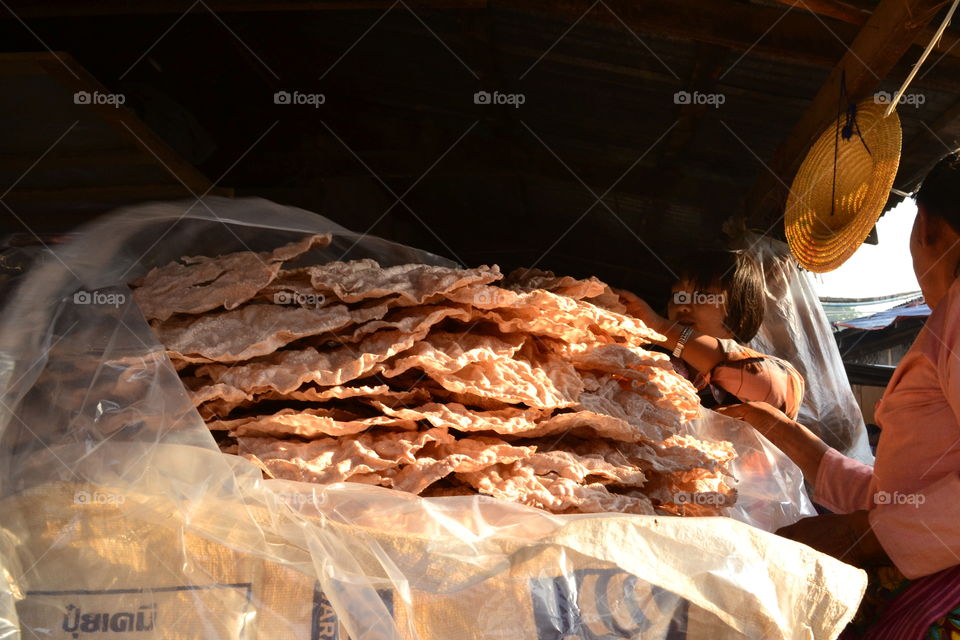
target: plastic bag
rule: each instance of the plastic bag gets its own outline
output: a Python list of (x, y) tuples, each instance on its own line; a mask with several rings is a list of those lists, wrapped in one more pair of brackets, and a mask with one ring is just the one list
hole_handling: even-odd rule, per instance
[(724, 416), (713, 411), (704, 411), (702, 417), (684, 424), (681, 432), (708, 441), (725, 440), (731, 442), (737, 452), (737, 457), (729, 466), (731, 473), (738, 481), (733, 485), (738, 491), (737, 503), (729, 510), (730, 517), (771, 532), (795, 522), (801, 518), (817, 514), (805, 491), (803, 473), (782, 452), (750, 426), (738, 420)]
[[(450, 263), (432, 255), (348, 231), (316, 215), (256, 199), (236, 201), (215, 198), (196, 203), (156, 204), (123, 210), (94, 224), (24, 277), (0, 317), (0, 479), (3, 539), (15, 542), (0, 550), (19, 622), (0, 599), (0, 628), (21, 625), (25, 637), (77, 638), (120, 633), (117, 637), (210, 638), (377, 638), (508, 638), (731, 637), (798, 638), (835, 636), (854, 612), (865, 587), (864, 573), (805, 547), (728, 518), (639, 517), (614, 514), (560, 516), (483, 497), (427, 499), (375, 487), (345, 484), (325, 486), (262, 480), (259, 469), (245, 460), (221, 454), (124, 283), (180, 256), (273, 248), (308, 233), (335, 232), (335, 242), (309, 260), (375, 258), (385, 265), (412, 262)], [(702, 436), (720, 432), (738, 446), (741, 505), (735, 516), (774, 529), (809, 510), (795, 467), (747, 426), (709, 412), (688, 429)]]
[(771, 238), (747, 233), (741, 242), (763, 267), (766, 287), (766, 307), (762, 328), (749, 346), (758, 351), (779, 357), (789, 362), (805, 377), (806, 389), (798, 420), (831, 446), (845, 455), (867, 464), (874, 463), (863, 418), (849, 383), (829, 322), (807, 275), (800, 271), (786, 244)]

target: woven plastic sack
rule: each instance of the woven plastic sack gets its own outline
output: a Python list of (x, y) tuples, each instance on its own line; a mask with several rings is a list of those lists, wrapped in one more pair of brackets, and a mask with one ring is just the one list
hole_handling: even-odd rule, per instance
[(687, 427), (693, 434), (730, 439), (738, 449), (739, 507), (727, 518), (677, 518), (611, 514), (560, 516), (479, 496), (426, 499), (381, 488), (348, 484), (324, 486), (262, 479), (259, 469), (244, 459), (221, 454), (125, 285), (151, 268), (182, 256), (270, 249), (311, 233), (334, 232), (334, 244), (305, 258), (314, 262), (371, 257), (386, 265), (413, 262), (449, 263), (432, 255), (348, 231), (317, 215), (259, 200), (208, 199), (202, 202), (145, 205), (121, 211), (90, 226), (22, 277), (0, 316), (0, 556), (0, 633), (27, 638), (234, 638), (373, 639), (566, 638), (833, 638), (854, 613), (865, 586), (865, 573), (736, 518), (772, 529), (802, 517), (809, 509), (796, 467), (747, 425), (710, 413)]

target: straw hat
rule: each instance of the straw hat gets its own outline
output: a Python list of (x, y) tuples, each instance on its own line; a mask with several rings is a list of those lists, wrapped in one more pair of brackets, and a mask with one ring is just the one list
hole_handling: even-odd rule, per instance
[[(794, 179), (787, 202), (785, 217), (786, 236), (792, 253), (803, 267), (814, 272), (828, 272), (840, 266), (859, 248), (877, 221), (889, 196), (897, 172), (901, 148), (901, 127), (896, 111), (884, 118), (886, 106), (871, 98), (857, 105), (853, 135), (846, 139), (839, 132), (847, 123), (847, 115), (842, 116), (824, 131), (808, 153)], [(835, 152), (836, 156), (836, 170), (834, 179)]]

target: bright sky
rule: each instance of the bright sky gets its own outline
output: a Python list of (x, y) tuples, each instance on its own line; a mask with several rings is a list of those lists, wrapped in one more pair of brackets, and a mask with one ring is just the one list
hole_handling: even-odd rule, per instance
[(849, 260), (836, 270), (825, 274), (810, 274), (817, 294), (820, 298), (868, 298), (919, 291), (919, 286), (913, 271), (909, 248), (910, 231), (917, 211), (914, 201), (906, 197), (900, 204), (883, 215), (877, 223), (878, 245), (863, 244)]

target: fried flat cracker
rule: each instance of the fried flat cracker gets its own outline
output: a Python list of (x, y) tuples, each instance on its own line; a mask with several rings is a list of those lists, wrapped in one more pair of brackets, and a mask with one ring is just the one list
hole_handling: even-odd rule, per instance
[(331, 239), (329, 234), (311, 236), (277, 249), (272, 252), (256, 253), (247, 251), (228, 254), (213, 258), (202, 256), (189, 257), (162, 267), (152, 269), (138, 283), (132, 295), (147, 319), (165, 320), (176, 313), (198, 314), (221, 307), (230, 310), (251, 299), (277, 276), (283, 262), (311, 249), (328, 245)]
[(431, 442), (453, 442), (454, 438), (442, 428), (418, 432), (392, 432), (384, 433), (366, 432), (355, 435), (301, 442), (282, 440), (273, 438), (241, 437), (237, 439), (239, 455), (256, 459), (277, 478), (318, 483), (323, 484), (346, 481), (356, 474), (384, 473), (405, 464), (417, 464), (416, 453)]
[(677, 450), (693, 450), (722, 466), (736, 458), (736, 453), (731, 443), (726, 441), (705, 441), (692, 436), (676, 434), (658, 444), (664, 447)]
[(213, 384), (222, 383), (238, 388), (247, 393), (262, 393), (274, 391), (280, 394), (289, 394), (308, 382), (321, 386), (336, 386), (375, 373), (378, 364), (396, 354), (412, 347), (421, 336), (393, 330), (374, 333), (355, 345), (346, 345), (327, 351), (321, 351), (311, 347), (298, 350), (279, 351), (243, 364), (232, 366), (216, 364), (203, 365), (197, 368), (197, 375), (208, 377)]
[(581, 410), (567, 413), (559, 413), (537, 423), (529, 431), (516, 433), (516, 435), (525, 438), (553, 438), (567, 434), (576, 437), (599, 437), (625, 442), (657, 441), (665, 438), (666, 432), (663, 428), (638, 418), (632, 418), (629, 422), (624, 419), (591, 411)]
[(355, 302), (366, 299), (388, 296), (396, 296), (408, 304), (422, 304), (429, 298), (469, 285), (490, 283), (500, 279), (502, 275), (497, 267), (482, 266), (475, 269), (459, 269), (420, 264), (409, 264), (383, 268), (373, 260), (360, 260), (348, 262), (335, 262), (307, 268), (313, 286), (316, 291), (326, 293), (346, 302)]
[(383, 367), (383, 375), (387, 377), (396, 377), (415, 367), (440, 376), (458, 371), (471, 363), (496, 361), (508, 358), (520, 350), (527, 337), (521, 334), (509, 334), (498, 336), (484, 335), (472, 333), (454, 333), (443, 331), (436, 331), (426, 336), (392, 361)]
[(647, 366), (667, 370), (685, 382), (673, 369), (668, 355), (663, 353), (651, 351), (630, 345), (612, 344), (606, 344), (590, 346), (573, 345), (550, 343), (551, 349), (565, 355), (578, 370), (597, 371), (620, 374), (630, 371), (644, 371)]
[(355, 399), (368, 404), (375, 401), (392, 407), (422, 404), (430, 400), (430, 393), (425, 389), (419, 388), (408, 391), (401, 391), (392, 389), (386, 385), (344, 385), (325, 388), (320, 388), (308, 385), (284, 394), (273, 391), (257, 394), (248, 394), (234, 387), (222, 383), (199, 388), (190, 394), (202, 417), (208, 421), (215, 418), (225, 418), (237, 409), (250, 409), (260, 403), (268, 402), (322, 403), (332, 400)]
[[(550, 409), (575, 406), (580, 389), (578, 380), (555, 380), (546, 372), (523, 361), (504, 357), (497, 359), (470, 363), (455, 371), (451, 371), (435, 360), (420, 359), (408, 362), (409, 366), (418, 366), (446, 389), (455, 393), (469, 394), (508, 403), (521, 403), (533, 408)], [(389, 375), (391, 370), (386, 370), (383, 375)]]
[(330, 233), (307, 236), (300, 240), (286, 244), (270, 252), (260, 255), (269, 256), (269, 261), (289, 262), (315, 248), (322, 248), (328, 246), (333, 238)]
[(463, 480), (483, 493), (500, 499), (540, 508), (556, 513), (574, 513), (618, 512), (651, 515), (656, 513), (650, 500), (641, 494), (636, 496), (613, 493), (602, 483), (580, 484), (575, 480), (554, 474), (538, 475), (524, 460), (506, 464), (497, 464), (475, 472), (455, 474), (457, 478)]
[(571, 330), (567, 342), (579, 342), (576, 331), (586, 331), (609, 338), (618, 338), (636, 346), (662, 341), (666, 338), (649, 328), (639, 319), (606, 310), (587, 302), (541, 290), (518, 293), (494, 286), (484, 285), (468, 285), (445, 295), (451, 300), (485, 310), (512, 310), (533, 309), (556, 322), (567, 324)]
[(214, 420), (207, 422), (210, 430), (225, 430), (233, 437), (249, 436), (272, 437), (285, 437), (294, 436), (310, 439), (326, 436), (339, 436), (356, 434), (374, 427), (389, 427), (413, 431), (418, 428), (415, 421), (382, 415), (362, 418), (343, 410), (323, 408), (317, 408), (298, 410), (287, 408), (273, 414), (239, 418), (230, 420)]
[(581, 484), (589, 480), (626, 486), (641, 486), (644, 481), (644, 474), (634, 467), (612, 464), (595, 455), (581, 456), (563, 451), (537, 452), (535, 446), (516, 446), (494, 437), (476, 436), (425, 448), (417, 454), (418, 464), (403, 467), (393, 478), (390, 487), (418, 494), (435, 482), (448, 476), (452, 473), (461, 474), (481, 471), (495, 465), (503, 465), (521, 460), (540, 477), (552, 474)]
[(314, 308), (336, 303), (336, 298), (326, 296), (318, 292), (313, 288), (308, 270), (304, 268), (296, 269), (281, 269), (275, 278), (257, 293), (256, 299), (273, 303), (283, 303)]
[(605, 376), (585, 373), (582, 376), (586, 390), (580, 395), (576, 408), (620, 418), (641, 428), (648, 424), (653, 424), (674, 431), (689, 418), (695, 409), (685, 404), (681, 406), (690, 411), (685, 411), (673, 404), (674, 399), (668, 399), (666, 408), (658, 406), (647, 397), (637, 390), (631, 382)]
[(510, 357), (525, 348), (523, 334), (506, 334), (499, 337), (483, 335), (435, 333), (381, 368), (383, 375), (390, 378), (414, 368), (422, 370), (438, 384), (453, 393), (465, 393), (509, 403), (523, 403), (534, 408), (547, 409), (574, 405), (582, 387), (581, 380), (572, 367), (557, 358), (537, 356), (535, 365), (526, 359)]
[(254, 397), (231, 385), (220, 383), (209, 385), (204, 385), (194, 389), (188, 388), (188, 393), (194, 406), (200, 406), (206, 403), (220, 402), (233, 407), (239, 406), (243, 403), (251, 401)]
[(647, 399), (660, 410), (674, 413), (678, 416), (681, 423), (694, 419), (700, 415), (700, 401), (691, 383), (685, 379), (668, 370), (659, 368), (648, 368), (635, 374), (625, 373), (623, 377), (631, 381), (630, 388)]
[[(704, 443), (694, 444), (696, 438), (681, 442), (669, 440), (664, 442), (631, 442), (613, 441), (604, 438), (588, 439), (568, 438), (556, 444), (556, 448), (585, 456), (598, 455), (610, 461), (624, 461), (640, 468), (651, 478), (670, 476), (680, 482), (707, 474), (722, 473), (727, 457), (718, 458), (703, 447)], [(722, 451), (727, 451), (730, 443), (717, 443), (716, 446)]]
[(642, 486), (646, 479), (643, 471), (632, 465), (624, 459), (610, 461), (597, 454), (582, 455), (560, 449), (545, 451), (539, 451), (525, 460), (525, 464), (531, 468), (536, 475), (543, 476), (552, 474), (575, 481), (582, 484), (595, 482), (638, 487)]
[(431, 403), (411, 408), (392, 408), (374, 400), (373, 404), (386, 415), (413, 420), (425, 420), (435, 427), (445, 427), (465, 433), (481, 431), (489, 431), (501, 434), (515, 435), (524, 433), (536, 428), (536, 421), (550, 412), (540, 409), (513, 407), (488, 411), (474, 411), (459, 403)]
[(424, 389), (417, 388), (407, 391), (395, 390), (386, 385), (377, 385), (337, 386), (322, 389), (308, 386), (283, 395), (273, 392), (268, 392), (257, 399), (270, 400), (287, 400), (307, 402), (322, 402), (327, 400), (355, 398), (366, 403), (384, 403), (388, 406), (394, 406), (424, 402), (430, 398), (429, 393)]
[(567, 276), (558, 277), (553, 272), (536, 269), (528, 269), (518, 268), (508, 274), (502, 282), (502, 287), (517, 291), (528, 291), (540, 289), (578, 299), (588, 298), (602, 295), (608, 287), (598, 279), (594, 277), (580, 280)]
[(391, 479), (389, 486), (396, 489), (418, 494), (435, 482), (448, 476), (453, 473), (475, 472), (496, 464), (508, 463), (528, 458), (535, 452), (535, 447), (517, 447), (497, 438), (476, 436), (449, 443), (441, 443), (432, 448), (432, 453), (424, 454), (431, 448), (426, 447), (418, 453), (416, 464), (404, 466)]
[(440, 402), (460, 404), (470, 408), (485, 411), (498, 411), (511, 408), (516, 406), (501, 399), (490, 397), (484, 397), (469, 393), (453, 392), (443, 387), (428, 377), (423, 376), (423, 380), (417, 383), (419, 387), (428, 391), (432, 398)]
[(167, 348), (171, 357), (186, 362), (238, 362), (269, 354), (284, 346), (301, 338), (322, 334), (384, 317), (388, 309), (385, 304), (353, 310), (344, 305), (334, 305), (317, 309), (269, 304), (255, 304), (228, 311), (200, 316), (181, 316), (158, 323), (154, 326), (160, 340)]
[(468, 308), (437, 305), (424, 305), (398, 308), (381, 320), (375, 320), (361, 324), (351, 331), (338, 333), (337, 339), (346, 342), (356, 342), (370, 334), (383, 329), (392, 329), (414, 334), (419, 334), (446, 319), (450, 318), (467, 322), (474, 318), (473, 313)]
[(736, 502), (736, 491), (729, 486), (725, 466), (735, 455), (729, 442), (706, 442), (687, 436), (673, 436), (666, 441), (658, 443), (623, 443), (600, 439), (588, 440), (568, 439), (558, 444), (556, 448), (575, 452), (580, 455), (598, 455), (613, 463), (634, 465), (644, 471), (647, 480), (642, 492), (657, 503), (658, 508), (675, 515), (723, 515), (723, 510)]
[(529, 291), (537, 289), (543, 289), (559, 295), (585, 300), (590, 303), (616, 313), (626, 313), (626, 308), (621, 301), (620, 296), (607, 285), (595, 277), (591, 277), (584, 279), (577, 279), (567, 276), (558, 277), (553, 272), (534, 269), (517, 269), (504, 278), (502, 286), (517, 291)]

